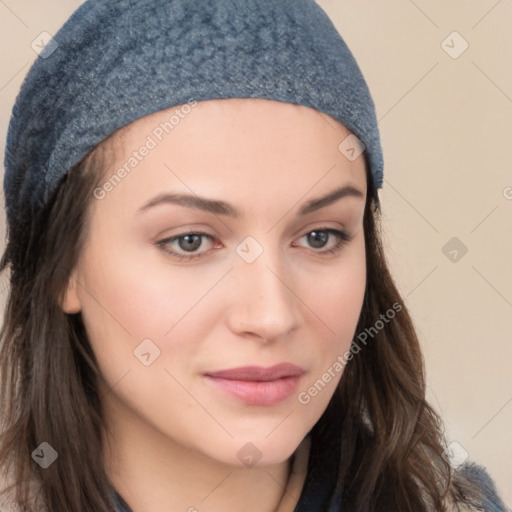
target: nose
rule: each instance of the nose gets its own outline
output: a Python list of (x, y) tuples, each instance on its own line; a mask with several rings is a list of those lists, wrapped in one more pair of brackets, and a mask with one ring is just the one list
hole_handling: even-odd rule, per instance
[(267, 249), (254, 261), (249, 264), (241, 258), (237, 259), (235, 267), (231, 273), (233, 289), (229, 299), (229, 313), (228, 320), (231, 330), (239, 335), (246, 336), (252, 336), (264, 342), (269, 342), (283, 339), (299, 325), (299, 304), (300, 300), (294, 292), (294, 281), (291, 270), (285, 262), (279, 261), (279, 257)]

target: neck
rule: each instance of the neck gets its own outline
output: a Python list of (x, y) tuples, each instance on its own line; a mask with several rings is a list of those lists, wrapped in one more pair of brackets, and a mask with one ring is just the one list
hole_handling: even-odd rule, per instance
[(230, 466), (211, 458), (192, 448), (181, 445), (150, 426), (140, 418), (133, 414), (129, 418), (121, 411), (117, 410), (112, 415), (116, 423), (107, 418), (110, 434), (104, 433), (104, 452), (106, 472), (113, 486), (134, 512), (166, 512), (173, 511), (198, 512), (205, 510), (212, 512), (222, 512), (226, 510), (243, 510), (249, 512), (273, 512), (277, 510), (283, 497), (290, 474), (290, 459), (271, 466), (247, 468)]

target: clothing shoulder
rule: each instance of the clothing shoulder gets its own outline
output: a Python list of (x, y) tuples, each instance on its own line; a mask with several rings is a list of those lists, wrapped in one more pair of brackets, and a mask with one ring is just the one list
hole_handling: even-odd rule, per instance
[(484, 466), (479, 465), (472, 461), (468, 461), (462, 465), (456, 470), (474, 484), (474, 486), (482, 491), (483, 496), (482, 501), (477, 504), (462, 502), (456, 504), (451, 512), (512, 512), (512, 509), (506, 507), (497, 490), (495, 483)]
[[(463, 499), (455, 504), (446, 505), (448, 512), (512, 512), (512, 508), (508, 508), (504, 503), (498, 492), (496, 485), (485, 467), (470, 460), (468, 460), (456, 469), (455, 472), (462, 476), (471, 483), (474, 488), (481, 490), (482, 498), (479, 503), (471, 503), (467, 500)], [(361, 432), (364, 442), (372, 436), (371, 432), (366, 428), (362, 428)]]

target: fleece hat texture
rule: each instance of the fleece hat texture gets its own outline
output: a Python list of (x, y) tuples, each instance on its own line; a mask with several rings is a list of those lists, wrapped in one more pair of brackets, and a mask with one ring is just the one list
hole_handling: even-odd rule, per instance
[(19, 222), (24, 215), (38, 216), (58, 187), (64, 175), (96, 145), (118, 129), (146, 115), (175, 106), (203, 100), (230, 98), (262, 98), (308, 106), (331, 116), (349, 128), (358, 138), (340, 142), (340, 151), (355, 159), (364, 149), (378, 205), (377, 189), (383, 185), (383, 159), (374, 105), (370, 92), (356, 60), (329, 18), (319, 5), (311, 0), (88, 0), (81, 5), (52, 38), (47, 37), (47, 42), (28, 72), (14, 105), (7, 135), (5, 158), (4, 192), (8, 225)]

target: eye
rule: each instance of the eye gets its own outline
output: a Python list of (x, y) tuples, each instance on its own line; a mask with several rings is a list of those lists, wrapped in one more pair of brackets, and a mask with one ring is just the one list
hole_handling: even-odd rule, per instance
[(334, 236), (334, 245), (329, 249), (322, 251), (314, 251), (320, 254), (334, 254), (339, 252), (347, 244), (353, 239), (354, 236), (344, 231), (338, 230), (331, 228), (321, 228), (310, 231), (300, 238), (306, 238), (307, 242), (312, 245), (314, 249), (323, 248), (328, 240)]
[[(200, 257), (205, 253), (197, 253), (187, 254), (187, 252), (195, 251), (203, 245), (203, 238), (206, 238), (212, 241), (216, 239), (207, 233), (201, 232), (190, 232), (177, 235), (157, 242), (157, 245), (163, 250), (168, 253), (174, 258), (181, 260), (188, 260)], [(180, 253), (173, 250), (169, 250), (167, 247), (174, 242), (178, 242), (178, 249), (186, 252), (184, 253)]]
[[(203, 246), (203, 239), (206, 238), (211, 242), (216, 241), (216, 238), (209, 234), (204, 232), (188, 232), (164, 239), (155, 243), (158, 247), (176, 259), (180, 260), (190, 260), (198, 258), (204, 255), (207, 251), (197, 253), (196, 251)], [(321, 251), (317, 250), (313, 251), (321, 255), (338, 253), (347, 244), (353, 239), (353, 236), (346, 232), (330, 228), (321, 228), (310, 231), (299, 239), (306, 238), (309, 244), (315, 249), (323, 248), (330, 238), (334, 238), (334, 244), (331, 248)], [(170, 250), (169, 246), (178, 242), (174, 247), (175, 250)]]

